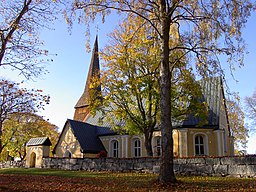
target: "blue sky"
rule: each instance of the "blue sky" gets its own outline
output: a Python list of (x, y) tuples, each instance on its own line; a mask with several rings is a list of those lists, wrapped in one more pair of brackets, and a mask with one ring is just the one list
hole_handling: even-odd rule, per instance
[[(57, 56), (52, 56), (54, 61), (48, 64), (47, 67), (49, 74), (43, 76), (35, 81), (29, 81), (24, 84), (28, 87), (42, 89), (45, 94), (49, 94), (51, 97), (51, 101), (44, 111), (39, 114), (42, 115), (52, 123), (62, 129), (67, 118), (73, 118), (75, 104), (83, 92), (84, 87), (91, 57), (91, 53), (86, 53), (85, 42), (85, 26), (75, 24), (71, 34), (69, 33), (65, 22), (57, 21), (54, 26), (55, 30), (51, 31), (47, 30), (41, 32), (41, 38), (45, 43), (45, 48), (51, 52), (49, 53), (57, 54)], [(247, 49), (250, 53), (245, 56), (245, 67), (238, 69), (234, 72), (236, 79), (240, 82), (236, 83), (228, 74), (227, 77), (228, 83), (232, 91), (238, 91), (243, 101), (245, 96), (250, 96), (256, 88), (256, 82), (255, 78), (256, 70), (256, 44), (255, 27), (254, 23), (256, 19), (256, 14), (254, 13), (249, 19), (243, 34), (247, 44)], [(107, 41), (107, 35), (117, 23), (118, 19), (114, 17), (107, 18), (104, 24), (98, 23), (99, 29), (98, 33), (95, 26), (91, 28), (91, 48), (93, 45), (96, 34), (98, 34), (99, 45), (99, 49), (103, 48)], [(256, 133), (250, 135), (247, 152), (252, 153), (256, 153)], [(19, 81), (24, 77), (17, 77), (17, 72), (11, 72), (3, 71), (4, 75), (0, 73), (0, 76), (5, 76), (12, 80)]]

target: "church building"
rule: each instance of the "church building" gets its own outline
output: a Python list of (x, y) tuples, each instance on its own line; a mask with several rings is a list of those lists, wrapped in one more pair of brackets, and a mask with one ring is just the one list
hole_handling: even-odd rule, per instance
[[(144, 146), (144, 135), (139, 135), (118, 134), (111, 129), (111, 125), (106, 122), (99, 124), (99, 120), (102, 114), (98, 113), (93, 116), (88, 108), (89, 104), (89, 90), (92, 77), (99, 77), (100, 73), (100, 68), (98, 50), (98, 42), (97, 37), (95, 41), (84, 91), (75, 106), (74, 118), (67, 120), (60, 135), (59, 139), (53, 151), (54, 157), (68, 157), (72, 158), (99, 157), (102, 153), (108, 157), (119, 158), (126, 158), (143, 157), (147, 156), (146, 150)], [(190, 115), (182, 122), (173, 126), (174, 154), (177, 157), (200, 156), (229, 156), (234, 154), (234, 149), (233, 138), (229, 126), (227, 112), (224, 95), (222, 80), (221, 78), (213, 78), (210, 80), (204, 81), (201, 85), (203, 96), (209, 107), (208, 124), (199, 127), (199, 118)], [(153, 156), (161, 156), (161, 131), (155, 131), (152, 138)], [(101, 87), (99, 86), (96, 91), (101, 93)]]

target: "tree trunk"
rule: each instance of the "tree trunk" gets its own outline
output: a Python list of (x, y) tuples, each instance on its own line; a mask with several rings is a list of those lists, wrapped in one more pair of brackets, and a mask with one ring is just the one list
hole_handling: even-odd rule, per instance
[(167, 13), (166, 7), (165, 0), (161, 0), (161, 6), (160, 10), (161, 18), (161, 25), (162, 27), (161, 31), (162, 35), (161, 40), (161, 54), (160, 77), (160, 110), (161, 114), (160, 119), (160, 126), (162, 138), (162, 153), (161, 164), (160, 168), (159, 183), (167, 185), (176, 182), (176, 178), (173, 169), (173, 139), (172, 134), (171, 111), (171, 78), (169, 62), (169, 40), (170, 22)]
[(2, 145), (1, 134), (0, 136), (0, 155), (2, 151)]
[(147, 156), (153, 156), (152, 143), (152, 132), (151, 131), (147, 131), (144, 135), (145, 137), (145, 141), (144, 145), (146, 149), (147, 153)]
[(1, 153), (3, 148), (2, 143), (2, 123), (0, 121), (0, 155)]

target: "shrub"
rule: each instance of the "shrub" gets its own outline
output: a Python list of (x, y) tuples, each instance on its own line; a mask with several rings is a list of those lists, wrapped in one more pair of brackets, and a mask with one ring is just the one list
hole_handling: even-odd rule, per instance
[(97, 158), (107, 157), (107, 152), (103, 150), (102, 150), (97, 154)]

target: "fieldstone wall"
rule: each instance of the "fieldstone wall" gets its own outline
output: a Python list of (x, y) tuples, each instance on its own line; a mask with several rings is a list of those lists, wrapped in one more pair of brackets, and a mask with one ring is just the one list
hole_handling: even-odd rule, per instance
[[(174, 170), (176, 174), (183, 175), (190, 175), (213, 176), (221, 176), (225, 177), (229, 176), (234, 177), (249, 177), (256, 178), (256, 154), (255, 156), (227, 157), (211, 157), (189, 158), (178, 158), (174, 160)], [(140, 172), (159, 173), (160, 167), (160, 158), (131, 158), (127, 159), (123, 158), (119, 159), (111, 158), (87, 158), (83, 159), (75, 158), (43, 158), (42, 168), (50, 168), (70, 170), (102, 171), (125, 172)], [(0, 162), (0, 168), (25, 168), (25, 161), (7, 161), (5, 162)]]
[(252, 177), (256, 178), (256, 156), (243, 156), (241, 157), (227, 157), (205, 158), (192, 158), (176, 159), (174, 169), (176, 173), (184, 175), (192, 175), (213, 176), (220, 176), (227, 177), (225, 176), (240, 177)]
[(159, 158), (117, 158), (119, 159), (113, 158), (59, 158), (43, 158), (43, 164), (42, 168), (54, 168), (58, 169), (77, 170), (98, 171), (103, 171), (124, 172), (131, 171), (148, 172), (152, 172), (153, 170), (152, 171), (153, 166), (160, 166), (160, 163)]
[(0, 162), (0, 169), (5, 168), (24, 168), (25, 166), (25, 161), (6, 161), (4, 162)]
[[(241, 157), (211, 157), (189, 158), (182, 158), (174, 160), (174, 170), (176, 174), (185, 175), (191, 175), (214, 176), (220, 176), (227, 177), (225, 176), (240, 177), (252, 177), (256, 178), (256, 156), (243, 156)], [(43, 158), (43, 163), (42, 168), (53, 168), (71, 170), (103, 171), (125, 172), (130, 171), (137, 172), (141, 172), (158, 173), (160, 169), (160, 158), (131, 158), (127, 159), (103, 158), (88, 158), (84, 159), (74, 158)]]

